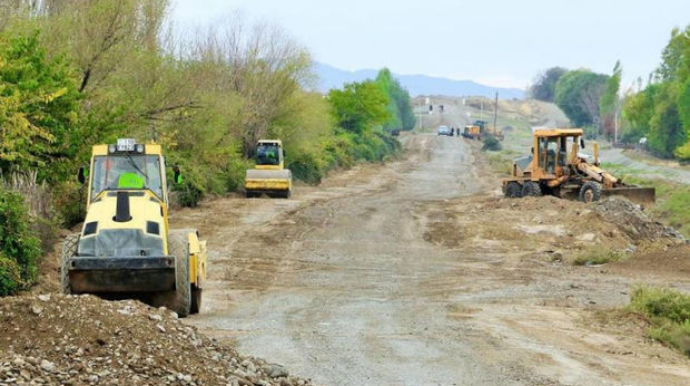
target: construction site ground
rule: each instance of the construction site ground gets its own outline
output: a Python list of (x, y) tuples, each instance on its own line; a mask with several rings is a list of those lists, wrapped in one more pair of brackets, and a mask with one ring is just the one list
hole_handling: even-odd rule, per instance
[[(646, 319), (623, 311), (634, 286), (644, 284), (690, 291), (690, 245), (628, 202), (616, 200), (590, 205), (550, 198), (503, 199), (499, 178), (491, 173), (477, 142), (432, 134), (403, 135), (406, 150), (401, 158), (381, 165), (364, 165), (334, 174), (318, 186), (298, 186), (292, 199), (246, 199), (239, 196), (204, 200), (199, 207), (177, 210), (170, 220), (175, 228), (198, 227), (210, 250), (209, 274), (201, 313), (180, 321), (165, 310), (150, 309), (136, 301), (107, 302), (91, 297), (64, 297), (57, 294), (55, 257), (47, 260), (42, 273), (42, 284), (30, 295), (0, 300), (0, 384), (115, 384), (128, 379), (130, 384), (245, 385), (318, 385), (643, 385), (687, 386), (690, 382), (690, 359), (648, 338)], [(571, 263), (577, 255), (594, 248), (627, 251), (625, 261), (597, 266), (577, 266)]]
[[(286, 365), (291, 371), (326, 385), (686, 385), (690, 383), (690, 361), (679, 353), (647, 338), (645, 321), (615, 312), (627, 304), (632, 287), (641, 283), (690, 291), (690, 247), (629, 204), (616, 201), (596, 206), (549, 198), (502, 199), (499, 180), (490, 174), (476, 143), (461, 138), (421, 134), (404, 137), (407, 151), (400, 160), (377, 166), (362, 166), (335, 175), (317, 187), (298, 187), (292, 200), (225, 198), (206, 201), (198, 208), (181, 210), (171, 220), (179, 227), (197, 225), (209, 243), (211, 266), (202, 314), (185, 320), (210, 336), (235, 344), (239, 350)], [(599, 266), (576, 266), (571, 263), (575, 256), (594, 247), (629, 251), (627, 261)]]

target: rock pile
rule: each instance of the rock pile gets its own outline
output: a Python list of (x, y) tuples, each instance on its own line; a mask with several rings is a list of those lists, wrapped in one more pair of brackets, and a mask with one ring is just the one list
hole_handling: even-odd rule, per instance
[(233, 349), (199, 334), (195, 328), (182, 324), (174, 313), (163, 308), (154, 309), (132, 300), (110, 302), (91, 296), (38, 295), (29, 297), (12, 297), (0, 299), (0, 385), (227, 385), (298, 386), (311, 385), (311, 381), (290, 376), (284, 367), (255, 358), (241, 356)]
[(625, 233), (632, 239), (636, 240), (641, 238), (650, 240), (665, 239), (671, 239), (684, 240), (684, 236), (673, 229), (651, 219), (647, 214), (643, 212), (640, 206), (623, 197), (614, 196), (595, 203), (594, 208), (595, 212), (599, 213), (606, 221), (612, 223)]

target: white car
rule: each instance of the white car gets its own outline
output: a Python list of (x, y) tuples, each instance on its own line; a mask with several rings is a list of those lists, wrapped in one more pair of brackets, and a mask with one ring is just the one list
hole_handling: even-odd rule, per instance
[(439, 126), (437, 133), (437, 135), (444, 135), (451, 136), (452, 134), (452, 132), (450, 128), (442, 125), (443, 126)]

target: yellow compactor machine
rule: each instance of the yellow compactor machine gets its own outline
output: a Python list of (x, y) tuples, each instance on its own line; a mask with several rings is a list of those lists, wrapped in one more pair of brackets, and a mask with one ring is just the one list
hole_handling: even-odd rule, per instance
[(598, 201), (602, 196), (621, 195), (639, 203), (655, 202), (655, 190), (627, 184), (600, 167), (597, 142), (593, 144), (593, 157), (580, 152), (585, 148), (582, 129), (542, 129), (533, 131), (531, 155), (514, 160), (512, 168), (512, 176), (502, 181), (503, 191), (506, 197), (540, 196), (548, 194), (560, 197), (576, 198), (584, 202)]
[[(83, 185), (88, 182), (87, 213), (81, 232), (70, 236), (64, 242), (61, 257), (61, 280), (62, 292), (68, 294), (94, 294), (107, 298), (136, 298), (157, 307), (163, 306), (176, 312), (181, 318), (200, 311), (203, 285), (206, 275), (207, 254), (205, 241), (200, 241), (198, 231), (191, 229), (170, 229), (168, 221), (168, 196), (165, 161), (160, 144), (139, 144), (131, 139), (119, 139), (116, 144), (93, 146), (90, 169), (81, 168), (78, 176)], [(179, 168), (173, 167), (175, 183), (181, 183)]]
[(290, 198), (292, 191), (292, 174), (290, 170), (285, 168), (285, 154), (281, 140), (260, 140), (257, 145), (256, 158), (256, 165), (255, 169), (250, 169), (246, 171), (245, 186), (245, 191), (248, 198), (253, 197), (257, 197), (263, 194), (274, 197)]

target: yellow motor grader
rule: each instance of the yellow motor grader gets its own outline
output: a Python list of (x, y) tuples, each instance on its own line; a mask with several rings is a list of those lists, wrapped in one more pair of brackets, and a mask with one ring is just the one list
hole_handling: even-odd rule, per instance
[[(94, 294), (106, 298), (136, 298), (157, 307), (163, 306), (176, 312), (181, 317), (200, 312), (203, 283), (206, 276), (207, 253), (205, 241), (200, 241), (197, 230), (185, 229), (171, 230), (168, 221), (168, 194), (165, 162), (160, 144), (139, 144), (132, 139), (119, 139), (116, 144), (93, 146), (90, 169), (80, 168), (78, 178), (83, 185), (88, 181), (87, 214), (81, 232), (68, 237), (63, 244), (60, 269), (62, 292), (66, 294)], [(179, 168), (173, 167), (175, 183), (181, 183)]]
[(528, 196), (540, 196), (546, 194), (562, 197), (576, 198), (583, 202), (598, 201), (602, 196), (621, 195), (639, 203), (655, 202), (655, 188), (643, 188), (625, 183), (600, 167), (597, 142), (593, 144), (593, 157), (580, 152), (585, 146), (582, 129), (541, 129), (533, 132), (531, 155), (514, 160), (512, 168), (512, 176), (501, 181), (505, 197), (514, 198)]

